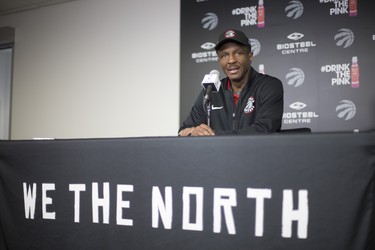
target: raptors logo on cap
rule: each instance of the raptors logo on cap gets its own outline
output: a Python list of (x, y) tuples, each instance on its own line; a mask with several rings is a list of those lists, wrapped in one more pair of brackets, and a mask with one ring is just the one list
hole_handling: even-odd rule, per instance
[(235, 31), (231, 30), (229, 30), (225, 33), (225, 37), (228, 38), (236, 37), (234, 36), (236, 35)]

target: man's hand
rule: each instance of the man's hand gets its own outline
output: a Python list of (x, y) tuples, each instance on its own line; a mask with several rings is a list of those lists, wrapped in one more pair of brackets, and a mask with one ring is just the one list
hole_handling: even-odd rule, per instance
[(205, 124), (200, 124), (199, 126), (195, 127), (187, 128), (180, 131), (179, 136), (211, 136), (215, 135), (214, 131), (208, 126)]

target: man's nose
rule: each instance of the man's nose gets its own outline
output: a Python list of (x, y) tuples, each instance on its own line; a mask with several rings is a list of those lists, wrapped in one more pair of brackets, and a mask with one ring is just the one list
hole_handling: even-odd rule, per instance
[(236, 57), (234, 53), (230, 53), (229, 56), (228, 62), (231, 63), (236, 62), (237, 58), (236, 60)]

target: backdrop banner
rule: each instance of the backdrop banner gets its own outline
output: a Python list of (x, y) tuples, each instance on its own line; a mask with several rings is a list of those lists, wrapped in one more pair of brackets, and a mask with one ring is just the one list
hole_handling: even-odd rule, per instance
[(36, 141), (0, 141), (0, 249), (285, 249), (292, 250), (373, 249), (370, 240), (374, 238), (374, 195), (375, 133), (358, 134), (317, 134), (305, 135), (231, 136), (201, 138), (142, 138)]
[(241, 30), (248, 36), (254, 57), (252, 65), (259, 72), (277, 77), (283, 82), (285, 97), (282, 125), (284, 129), (299, 127), (310, 127), (313, 132), (341, 132), (366, 131), (375, 129), (375, 114), (373, 110), (375, 106), (375, 56), (375, 20), (373, 1), (365, 0), (213, 0), (181, 0), (181, 7), (180, 104), (180, 120), (183, 121), (189, 113), (198, 94), (202, 88), (200, 84), (204, 76), (214, 69), (221, 71), (221, 78), (225, 77), (217, 61), (217, 56), (214, 47), (220, 34), (230, 28)]

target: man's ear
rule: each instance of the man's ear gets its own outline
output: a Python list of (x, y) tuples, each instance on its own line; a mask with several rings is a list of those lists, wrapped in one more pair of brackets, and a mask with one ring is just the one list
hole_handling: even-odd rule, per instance
[(248, 54), (250, 63), (251, 65), (253, 58), (253, 53), (251, 52), (249, 52), (249, 56)]

